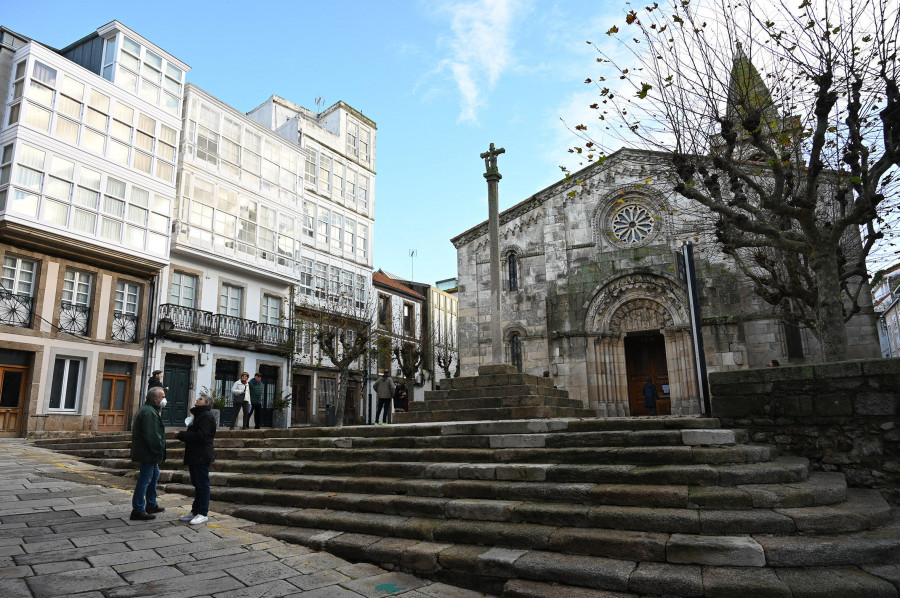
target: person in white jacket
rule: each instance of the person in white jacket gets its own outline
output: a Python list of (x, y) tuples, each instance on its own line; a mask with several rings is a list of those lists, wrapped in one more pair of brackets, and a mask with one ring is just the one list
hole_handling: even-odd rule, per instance
[(243, 428), (248, 429), (250, 414), (248, 408), (249, 403), (247, 394), (248, 388), (249, 372), (243, 372), (239, 381), (235, 382), (232, 388), (232, 392), (233, 406), (231, 423), (228, 429), (233, 430), (238, 418), (239, 413), (243, 412)]

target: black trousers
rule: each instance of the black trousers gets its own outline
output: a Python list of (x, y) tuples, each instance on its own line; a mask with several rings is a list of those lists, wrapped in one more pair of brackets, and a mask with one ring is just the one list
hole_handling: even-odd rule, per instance
[(245, 429), (249, 428), (249, 421), (250, 417), (249, 410), (249, 402), (245, 401), (234, 401), (232, 409), (232, 417), (229, 429), (233, 429), (236, 425), (238, 416), (241, 411), (243, 412), (243, 428)]
[(375, 421), (377, 423), (383, 410), (384, 413), (384, 423), (388, 423), (388, 417), (390, 408), (391, 398), (378, 398), (377, 408), (376, 412)]

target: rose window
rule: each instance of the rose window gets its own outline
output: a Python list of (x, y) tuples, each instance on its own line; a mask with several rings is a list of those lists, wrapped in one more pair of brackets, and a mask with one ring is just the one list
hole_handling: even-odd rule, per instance
[(632, 204), (633, 205), (627, 205), (616, 211), (612, 220), (612, 231), (615, 238), (621, 242), (630, 244), (634, 243), (638, 243), (648, 238), (653, 230), (654, 220), (652, 216), (648, 210), (641, 206)]

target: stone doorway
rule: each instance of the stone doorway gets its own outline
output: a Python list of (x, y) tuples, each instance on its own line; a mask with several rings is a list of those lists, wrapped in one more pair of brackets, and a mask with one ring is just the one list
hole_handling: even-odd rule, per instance
[(634, 332), (628, 333), (624, 339), (624, 346), (629, 405), (632, 416), (648, 415), (648, 409), (644, 404), (642, 390), (648, 379), (652, 381), (656, 386), (659, 397), (657, 401), (657, 415), (671, 415), (668, 373), (666, 355), (665, 339), (657, 329), (656, 331)]

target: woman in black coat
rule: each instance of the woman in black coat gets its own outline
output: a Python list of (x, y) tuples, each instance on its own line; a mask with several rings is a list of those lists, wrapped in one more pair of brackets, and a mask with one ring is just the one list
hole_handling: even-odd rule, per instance
[(194, 487), (194, 500), (190, 514), (182, 515), (179, 519), (183, 521), (189, 521), (192, 526), (208, 522), (208, 512), (210, 497), (209, 468), (215, 457), (213, 443), (216, 431), (216, 424), (215, 419), (211, 412), (211, 398), (205, 393), (201, 392), (191, 411), (193, 418), (186, 430), (177, 432), (175, 438), (185, 443), (184, 463), (189, 469), (191, 483)]

